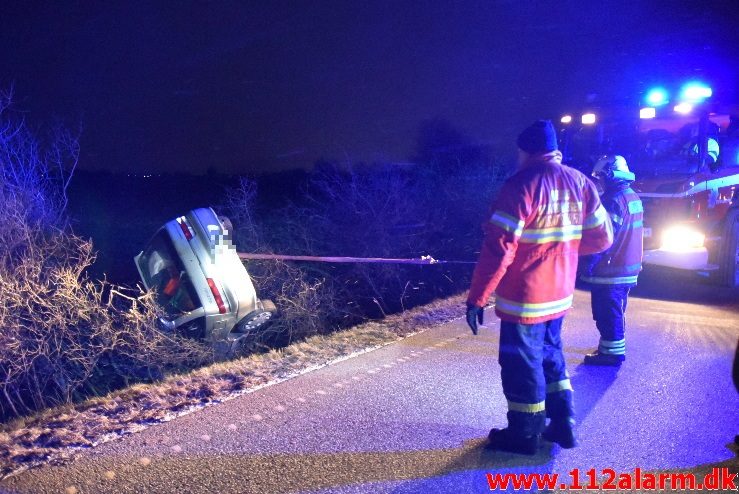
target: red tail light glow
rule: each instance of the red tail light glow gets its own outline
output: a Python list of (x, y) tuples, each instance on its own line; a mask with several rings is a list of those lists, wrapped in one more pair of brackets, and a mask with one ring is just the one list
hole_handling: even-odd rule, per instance
[(693, 200), (692, 202), (691, 200), (690, 210), (689, 212), (690, 218), (694, 218), (699, 219), (701, 216), (701, 203), (702, 202)]
[(193, 236), (184, 218), (179, 218), (178, 222), (185, 236), (188, 241), (192, 239), (194, 237)]
[(222, 314), (226, 313), (226, 308), (222, 297), (218, 289), (215, 284), (214, 280), (210, 278), (207, 278), (207, 282), (210, 289), (214, 297), (220, 313)]

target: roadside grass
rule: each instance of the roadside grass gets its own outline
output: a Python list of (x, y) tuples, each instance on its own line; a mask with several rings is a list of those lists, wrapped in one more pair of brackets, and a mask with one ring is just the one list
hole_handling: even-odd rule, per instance
[(77, 451), (139, 431), (153, 424), (164, 422), (207, 406), (212, 405), (342, 360), (355, 354), (369, 351), (456, 319), (462, 315), (463, 295), (458, 295), (377, 320), (369, 321), (349, 329), (327, 335), (313, 336), (280, 349), (215, 364), (184, 374), (168, 376), (160, 382), (136, 385), (112, 393), (104, 397), (90, 399), (78, 404), (61, 406), (30, 416), (17, 419), (0, 426), (0, 478), (42, 463), (64, 461)]

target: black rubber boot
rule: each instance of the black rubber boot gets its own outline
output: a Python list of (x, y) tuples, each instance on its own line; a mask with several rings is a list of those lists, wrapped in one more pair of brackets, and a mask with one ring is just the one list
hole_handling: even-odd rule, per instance
[(578, 443), (574, 433), (574, 429), (575, 421), (572, 419), (552, 420), (543, 433), (542, 436), (545, 440), (557, 444), (564, 449), (568, 449), (576, 447)]
[(585, 356), (583, 363), (587, 365), (612, 366), (620, 366), (625, 360), (625, 355), (613, 355), (600, 353), (598, 350), (592, 353)]
[(538, 449), (541, 437), (537, 434), (532, 436), (523, 436), (516, 433), (509, 428), (503, 429), (497, 429), (493, 428), (488, 435), (489, 443), (484, 447), (487, 449), (503, 451), (527, 455), (535, 455)]
[(529, 413), (509, 410), (507, 413), (508, 427), (504, 429), (492, 429), (489, 434), (489, 442), (486, 446), (487, 449), (504, 451), (528, 455), (535, 455), (539, 446), (541, 434), (545, 425), (546, 417), (544, 412)]

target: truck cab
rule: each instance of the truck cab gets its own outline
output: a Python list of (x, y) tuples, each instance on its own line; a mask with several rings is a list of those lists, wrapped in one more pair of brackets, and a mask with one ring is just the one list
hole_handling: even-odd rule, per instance
[(570, 115), (560, 121), (560, 147), (565, 155), (565, 160), (588, 174), (597, 158), (604, 154), (621, 154), (637, 177), (632, 187), (642, 200), (644, 207), (644, 263), (692, 271), (707, 275), (731, 286), (739, 286), (739, 253), (737, 242), (739, 233), (739, 109), (703, 101), (694, 104), (680, 103), (663, 107), (607, 108), (588, 112), (588, 119), (578, 121)]

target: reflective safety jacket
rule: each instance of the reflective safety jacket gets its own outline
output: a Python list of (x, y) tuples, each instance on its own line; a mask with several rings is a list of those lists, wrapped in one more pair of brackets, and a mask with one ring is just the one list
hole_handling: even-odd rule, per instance
[(503, 320), (527, 324), (533, 324), (559, 318), (571, 307), (577, 273), (578, 257), (603, 251), (612, 244), (612, 227), (594, 184), (580, 172), (561, 164), (561, 152), (555, 151), (545, 155), (534, 155), (523, 168), (506, 181), (492, 209), (490, 220), (483, 225), (485, 235), (479, 259), (474, 271), (467, 302), (478, 307), (486, 305), (491, 294), (496, 291), (496, 314)]
[(613, 225), (614, 239), (612, 246), (604, 252), (594, 255), (582, 261), (588, 265), (581, 280), (595, 284), (606, 284), (613, 285), (617, 284), (636, 285), (638, 276), (642, 268), (643, 244), (643, 209), (641, 200), (633, 190), (625, 184), (612, 190), (607, 190), (601, 198), (603, 205), (609, 214)]

